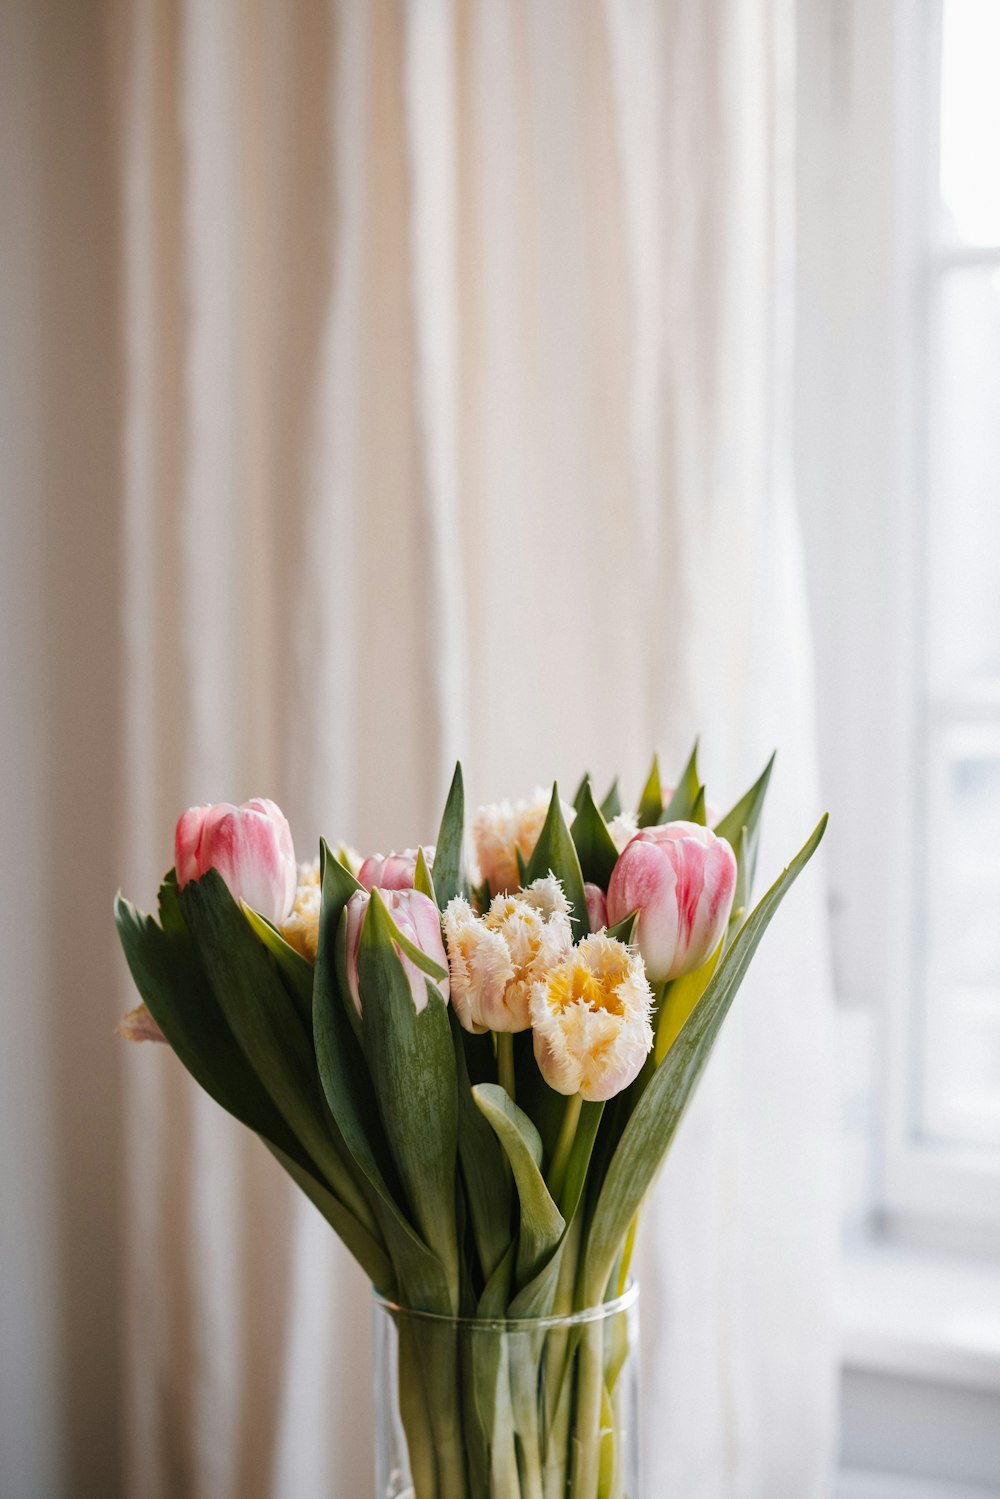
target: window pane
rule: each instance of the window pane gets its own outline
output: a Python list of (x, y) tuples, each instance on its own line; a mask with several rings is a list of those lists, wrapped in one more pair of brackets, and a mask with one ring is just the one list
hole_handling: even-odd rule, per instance
[(925, 1109), (926, 1130), (930, 1138), (951, 1144), (991, 1147), (1000, 1146), (1000, 993), (954, 988), (945, 1002), (930, 1013), (927, 1038), (929, 1052)]
[(1000, 0), (943, 0), (940, 166), (941, 212), (940, 232), (946, 244), (1000, 245), (1000, 171), (996, 162), (1000, 132)]
[(930, 393), (930, 492), (926, 563), (929, 598), (927, 650), (931, 689), (937, 696), (976, 692), (1000, 678), (1000, 271), (983, 268), (962, 268), (945, 273), (939, 278)]
[(969, 1143), (1000, 1144), (1000, 723), (950, 727), (932, 736), (922, 868), (924, 924), (924, 1126), (931, 1135)]

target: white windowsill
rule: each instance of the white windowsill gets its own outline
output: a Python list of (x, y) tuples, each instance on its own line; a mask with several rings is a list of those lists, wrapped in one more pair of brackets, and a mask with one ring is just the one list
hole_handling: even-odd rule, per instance
[(970, 1259), (873, 1240), (849, 1245), (844, 1257), (840, 1304), (841, 1362), (846, 1367), (1000, 1394), (1000, 1263)]

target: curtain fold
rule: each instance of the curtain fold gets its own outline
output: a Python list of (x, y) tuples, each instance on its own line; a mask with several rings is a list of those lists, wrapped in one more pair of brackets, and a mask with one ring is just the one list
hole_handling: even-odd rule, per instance
[[(808, 621), (789, 468), (794, 40), (792, 0), (620, 0), (495, 4), (488, 0), (281, 5), (280, 0), (123, 0), (111, 13), (118, 86), (124, 261), (123, 572), (126, 889), (150, 906), (179, 809), (191, 802), (270, 794), (288, 810), (302, 858), (324, 833), (370, 850), (431, 840), (453, 760), (461, 754), (473, 798), (520, 795), (556, 772), (567, 789), (584, 768), (637, 790), (654, 743), (678, 767), (699, 730), (713, 798), (734, 799), (780, 744), (762, 879), (804, 839), (818, 812)], [(834, 1425), (831, 1275), (835, 1242), (831, 1012), (819, 877), (811, 875), (780, 915), (648, 1210), (643, 1251), (647, 1492), (696, 1499), (804, 1499), (824, 1493)], [(360, 1274), (267, 1155), (191, 1086), (170, 1055), (128, 1056), (127, 1493), (135, 1499), (319, 1496), (352, 1499), (371, 1490), (367, 1304)]]

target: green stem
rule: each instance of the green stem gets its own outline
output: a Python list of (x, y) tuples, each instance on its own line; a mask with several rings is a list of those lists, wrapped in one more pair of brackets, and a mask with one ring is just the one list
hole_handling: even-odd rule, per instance
[(568, 1099), (564, 1113), (549, 1173), (548, 1184), (551, 1194), (557, 1205), (562, 1206), (561, 1199), (565, 1186), (570, 1155), (575, 1138), (582, 1108), (582, 1096), (578, 1093)]
[(498, 1080), (508, 1094), (512, 1101), (516, 1101), (515, 1084), (514, 1049), (514, 1037), (512, 1032), (497, 1032), (496, 1036), (497, 1052)]
[(576, 1410), (576, 1430), (573, 1445), (572, 1499), (597, 1499), (600, 1473), (601, 1401), (603, 1386), (603, 1327), (600, 1321), (587, 1325), (583, 1331), (579, 1353)]

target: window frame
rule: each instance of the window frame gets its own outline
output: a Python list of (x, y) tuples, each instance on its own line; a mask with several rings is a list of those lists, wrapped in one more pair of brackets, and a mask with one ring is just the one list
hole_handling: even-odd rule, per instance
[(931, 252), (932, 211), (936, 207), (941, 0), (872, 0), (845, 8), (836, 0), (799, 0), (800, 101), (798, 190), (800, 229), (797, 465), (816, 642), (822, 769), (833, 817), (828, 861), (838, 1001), (844, 1007), (874, 1016), (876, 1094), (871, 1100), (872, 1180), (865, 1192), (871, 1216), (900, 1238), (944, 1240), (992, 1252), (1000, 1247), (1000, 1154), (932, 1139), (920, 1132), (921, 1054), (925, 1021), (919, 994), (917, 861), (926, 857), (916, 816), (925, 792), (921, 610), (929, 476), (930, 287), (944, 262), (979, 263), (979, 252)]
[(942, 0), (924, 0), (916, 6), (897, 0), (895, 66), (898, 105), (896, 155), (897, 238), (896, 261), (901, 298), (897, 322), (895, 358), (899, 372), (900, 425), (903, 442), (895, 509), (905, 551), (897, 607), (899, 614), (897, 649), (904, 695), (898, 717), (905, 742), (897, 749), (904, 772), (906, 810), (895, 845), (898, 873), (892, 884), (898, 895), (893, 947), (904, 958), (892, 965), (884, 1022), (885, 1092), (882, 1113), (882, 1186), (885, 1212), (902, 1223), (942, 1220), (1000, 1230), (1000, 1152), (940, 1140), (921, 1132), (921, 1094), (927, 1026), (917, 931), (920, 905), (916, 868), (926, 851), (917, 846), (917, 807), (927, 804), (930, 736), (943, 727), (940, 706), (929, 697), (921, 668), (925, 647), (927, 581), (924, 567), (931, 485), (930, 421), (935, 307), (943, 277), (959, 268), (1000, 264), (996, 248), (946, 248), (935, 240), (938, 193), (940, 60), (942, 40)]

